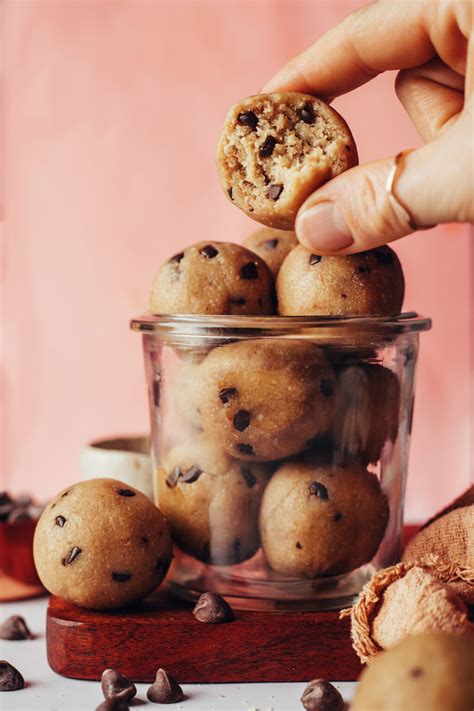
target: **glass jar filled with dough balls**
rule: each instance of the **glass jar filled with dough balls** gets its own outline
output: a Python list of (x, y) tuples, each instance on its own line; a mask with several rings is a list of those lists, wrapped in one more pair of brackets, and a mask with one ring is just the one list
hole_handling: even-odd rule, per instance
[(420, 333), (430, 328), (430, 321), (410, 312), (396, 317), (243, 316), (239, 315), (146, 316), (132, 321), (132, 329), (142, 333), (151, 422), (156, 500), (170, 527), (174, 545), (174, 559), (166, 581), (172, 593), (193, 600), (206, 590), (224, 595), (235, 607), (257, 609), (270, 608), (333, 609), (350, 604), (373, 573), (399, 559), (405, 487), (414, 402), (414, 385)]

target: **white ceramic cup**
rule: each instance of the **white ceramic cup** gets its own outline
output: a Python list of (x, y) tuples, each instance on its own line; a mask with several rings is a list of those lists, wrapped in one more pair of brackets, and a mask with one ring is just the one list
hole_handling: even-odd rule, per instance
[(139, 490), (153, 500), (152, 462), (151, 462), (149, 438), (143, 434), (135, 436), (118, 436), (114, 438), (92, 441), (82, 449), (80, 457), (80, 468), (83, 479), (104, 478), (114, 478)]

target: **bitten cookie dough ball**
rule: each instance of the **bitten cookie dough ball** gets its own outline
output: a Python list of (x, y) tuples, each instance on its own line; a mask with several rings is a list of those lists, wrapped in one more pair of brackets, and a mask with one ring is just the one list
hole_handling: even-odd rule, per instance
[(237, 564), (251, 557), (259, 547), (258, 514), (262, 495), (269, 477), (269, 469), (264, 465), (243, 463), (228, 456), (218, 444), (201, 435), (177, 446), (164, 456), (158, 471), (158, 496), (159, 504), (169, 524), (173, 539), (182, 549), (202, 561), (222, 566)]
[(443, 633), (426, 633), (408, 637), (398, 644), (380, 655), (363, 671), (351, 707), (351, 711), (431, 711), (471, 711), (474, 707), (474, 677), (473, 673), (474, 641), (471, 637), (454, 635)]
[(272, 228), (264, 227), (251, 234), (244, 242), (244, 246), (262, 258), (267, 264), (275, 278), (284, 260), (288, 254), (298, 243), (295, 233), (293, 231), (277, 230)]
[(316, 578), (320, 576), (336, 575), (348, 572), (371, 560), (379, 547), (388, 521), (388, 504), (375, 475), (356, 464), (347, 467), (335, 466), (328, 468), (316, 465), (309, 461), (286, 463), (279, 468), (268, 485), (263, 498), (260, 516), (260, 528), (263, 551), (269, 564), (275, 571), (295, 577)]
[(377, 462), (387, 439), (395, 442), (397, 438), (400, 401), (400, 387), (397, 375), (379, 364), (360, 364), (341, 369), (338, 375), (338, 391), (336, 412), (332, 428), (332, 436), (336, 460), (357, 459), (365, 464)]
[(82, 607), (96, 609), (115, 608), (137, 601), (152, 592), (164, 578), (171, 560), (171, 541), (167, 525), (161, 512), (144, 494), (119, 481), (111, 479), (93, 479), (67, 487), (46, 507), (37, 525), (34, 540), (34, 557), (38, 574), (44, 586), (52, 593)]
[(400, 262), (394, 251), (387, 246), (352, 255), (329, 257), (321, 257), (300, 245), (291, 251), (283, 263), (278, 275), (277, 286), (278, 307), (280, 315), (329, 315), (352, 316), (387, 316), (400, 314), (404, 295), (404, 278)]
[(314, 190), (330, 179), (358, 163), (357, 152), (352, 135), (343, 118), (332, 108), (313, 96), (299, 93), (276, 93), (256, 95), (242, 100), (229, 110), (219, 142), (216, 159), (218, 172), (223, 189), (231, 201), (255, 220), (271, 227), (293, 229), (297, 212), (304, 201)]
[(336, 376), (322, 350), (306, 342), (277, 339), (265, 339), (233, 343), (214, 349), (201, 365), (201, 382), (199, 406), (203, 428), (210, 437), (215, 438), (228, 453), (238, 458), (252, 461), (272, 461), (297, 453), (310, 445), (313, 438), (330, 428), (336, 400)]
[(239, 245), (221, 242), (200, 242), (175, 255), (161, 267), (153, 282), (150, 298), (150, 308), (153, 314), (207, 314), (266, 315), (274, 313), (274, 288), (272, 274), (264, 261), (254, 253)]

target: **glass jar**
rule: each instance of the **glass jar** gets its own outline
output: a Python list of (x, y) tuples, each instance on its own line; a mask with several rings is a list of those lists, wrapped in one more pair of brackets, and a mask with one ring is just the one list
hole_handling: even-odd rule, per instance
[(166, 582), (173, 593), (192, 600), (206, 590), (224, 595), (235, 607), (258, 609), (274, 608), (331, 609), (349, 605), (375, 571), (399, 559), (419, 334), (431, 326), (430, 321), (411, 312), (392, 318), (182, 316), (142, 317), (132, 321), (132, 329), (142, 333), (149, 399), (156, 502), (168, 520), (175, 545), (174, 559)]

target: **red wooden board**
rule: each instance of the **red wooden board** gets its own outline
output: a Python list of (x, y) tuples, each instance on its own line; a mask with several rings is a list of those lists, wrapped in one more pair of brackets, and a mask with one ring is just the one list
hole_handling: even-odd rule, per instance
[(153, 682), (158, 667), (163, 667), (183, 683), (204, 683), (302, 681), (317, 677), (341, 681), (357, 680), (362, 668), (351, 646), (349, 619), (339, 620), (339, 612), (258, 611), (237, 610), (235, 622), (219, 625), (210, 625), (195, 621), (191, 611), (193, 606), (162, 594), (154, 602), (147, 601), (134, 608), (120, 611), (93, 611), (80, 609), (55, 597), (50, 600), (47, 616), (47, 650), (49, 664), (54, 671), (71, 678), (98, 680), (105, 668), (116, 668), (135, 682)]

